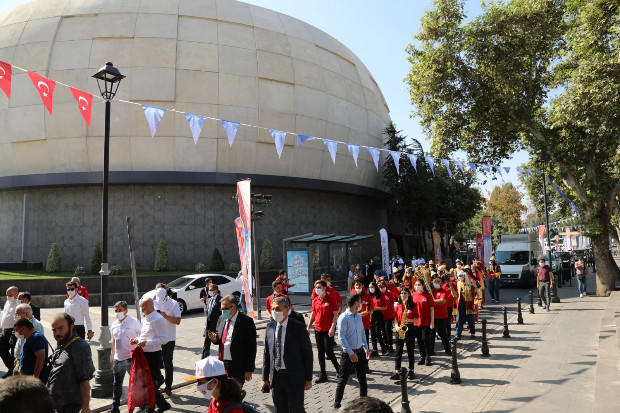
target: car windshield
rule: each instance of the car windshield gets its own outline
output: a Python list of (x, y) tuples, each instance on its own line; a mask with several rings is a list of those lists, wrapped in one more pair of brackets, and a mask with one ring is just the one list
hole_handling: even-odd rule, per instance
[(191, 281), (191, 278), (187, 277), (180, 277), (182, 278), (175, 279), (166, 285), (170, 288), (176, 288), (183, 287), (188, 284), (189, 281)]
[(560, 253), (556, 253), (556, 256), (561, 259), (567, 260), (570, 259), (570, 254), (567, 252), (558, 252)]
[(585, 256), (587, 252), (587, 250), (573, 250), (572, 255), (575, 256)]
[(524, 265), (529, 263), (529, 251), (497, 251), (495, 255), (496, 259), (496, 263), (500, 265)]

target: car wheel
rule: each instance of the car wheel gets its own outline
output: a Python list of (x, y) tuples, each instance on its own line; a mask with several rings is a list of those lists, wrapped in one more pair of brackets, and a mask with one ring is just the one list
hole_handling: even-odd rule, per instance
[(187, 307), (185, 302), (182, 300), (178, 300), (178, 303), (180, 308), (181, 314), (183, 314), (187, 311)]

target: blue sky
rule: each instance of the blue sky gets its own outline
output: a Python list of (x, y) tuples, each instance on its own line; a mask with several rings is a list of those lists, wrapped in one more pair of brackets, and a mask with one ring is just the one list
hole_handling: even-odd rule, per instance
[[(408, 137), (418, 139), (427, 152), (430, 148), (430, 142), (424, 135), (417, 119), (410, 117), (411, 108), (408, 91), (403, 81), (409, 69), (405, 48), (412, 40), (412, 35), (419, 31), (420, 21), (426, 10), (432, 7), (432, 0), (305, 0), (246, 0), (246, 2), (271, 9), (300, 19), (330, 34), (351, 49), (365, 64), (379, 85), (389, 106), (391, 118), (398, 128)], [(469, 17), (481, 13), (480, 0), (466, 0), (466, 11)], [(527, 153), (520, 153), (511, 159), (505, 160), (504, 166), (516, 167), (528, 159)], [(28, 1), (29, 0), (0, 0), (0, 11)], [(496, 177), (482, 187), (484, 193), (502, 182)], [(513, 169), (505, 179), (518, 186), (518, 173)]]

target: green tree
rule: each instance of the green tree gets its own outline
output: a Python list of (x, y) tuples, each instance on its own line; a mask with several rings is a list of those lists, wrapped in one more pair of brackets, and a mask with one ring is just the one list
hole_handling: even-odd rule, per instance
[(260, 268), (265, 270), (273, 268), (275, 264), (274, 261), (274, 253), (273, 246), (270, 240), (266, 239), (263, 243), (260, 259), (260, 263), (259, 264)]
[(510, 183), (504, 183), (502, 186), (496, 186), (491, 192), (487, 204), (487, 212), (493, 217), (497, 218), (498, 224), (502, 226), (504, 234), (509, 233), (515, 234), (522, 226), (521, 216), (527, 209), (522, 202), (522, 194)]
[(155, 257), (154, 270), (158, 272), (164, 272), (169, 270), (169, 261), (167, 244), (164, 240), (160, 240), (157, 248)]
[(46, 272), (51, 273), (60, 272), (62, 268), (61, 263), (61, 259), (59, 247), (56, 243), (52, 243), (50, 250), (48, 254), (46, 266)]
[(218, 249), (219, 248), (214, 248), (211, 258), (210, 263), (210, 271), (222, 271), (226, 268), (225, 267), (224, 261), (221, 254)]
[(466, 22), (462, 0), (437, 0), (423, 18), (421, 30), (415, 37), (417, 43), (407, 47), (411, 69), (405, 80), (409, 86), (415, 114), (420, 116), (425, 131), (431, 136), (433, 152), (445, 156), (458, 150), (466, 151), (472, 161), (496, 165), (519, 149), (526, 149), (536, 158), (542, 154), (547, 158), (547, 173), (575, 202), (581, 211), (581, 220), (588, 226), (597, 262), (597, 295), (607, 295), (614, 289), (616, 276), (620, 271), (608, 254), (608, 239), (614, 205), (620, 193), (620, 68), (618, 64), (620, 17), (618, 1), (544, 0), (520, 1), (515, 0), (484, 3), (482, 14)]
[(101, 269), (102, 257), (102, 251), (100, 246), (99, 243), (96, 243), (93, 249), (93, 252), (91, 258), (90, 266), (90, 270), (92, 274), (98, 274)]

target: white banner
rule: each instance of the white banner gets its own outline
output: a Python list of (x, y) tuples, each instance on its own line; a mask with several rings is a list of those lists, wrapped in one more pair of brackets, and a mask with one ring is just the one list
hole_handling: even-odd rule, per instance
[(382, 256), (382, 268), (388, 275), (391, 274), (391, 268), (389, 268), (389, 257), (388, 238), (387, 231), (383, 227), (380, 231), (380, 236)]

